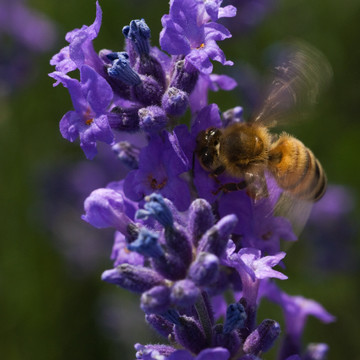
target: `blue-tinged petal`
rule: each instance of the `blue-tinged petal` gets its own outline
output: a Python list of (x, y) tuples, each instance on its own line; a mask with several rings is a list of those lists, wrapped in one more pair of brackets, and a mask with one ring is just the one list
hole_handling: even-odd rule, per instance
[(205, 48), (200, 48), (198, 49), (194, 49), (186, 56), (186, 60), (190, 62), (193, 66), (201, 72), (206, 74), (210, 74), (213, 70), (213, 66), (209, 58), (208, 54), (205, 50)]
[(209, 40), (219, 41), (224, 40), (231, 37), (232, 36), (229, 30), (222, 25), (217, 23), (212, 22), (207, 24), (204, 27), (204, 32), (206, 44)]
[(82, 93), (81, 85), (78, 80), (70, 78), (70, 77), (60, 72), (55, 71), (57, 72), (50, 73), (49, 76), (59, 81), (63, 84), (63, 86), (67, 88), (70, 94), (74, 108), (79, 114), (86, 111), (87, 109), (87, 104), (85, 99)]
[(72, 142), (79, 136), (79, 132), (77, 128), (76, 123), (81, 120), (78, 114), (74, 111), (68, 111), (63, 117), (60, 122), (60, 131), (63, 137), (68, 140)]
[(102, 10), (97, 0), (96, 5), (96, 16), (94, 22), (90, 26), (84, 25), (79, 29), (77, 28), (67, 33), (65, 37), (66, 41), (70, 43), (74, 40), (74, 36), (75, 37), (81, 32), (86, 32), (90, 40), (92, 40), (97, 37), (98, 34), (100, 30), (102, 18)]
[[(65, 46), (67, 47), (62, 48), (59, 53), (55, 54), (51, 59), (49, 64), (55, 66), (56, 71), (62, 72), (62, 73), (66, 74), (71, 71), (75, 70), (77, 67), (73, 60), (71, 60), (69, 50), (69, 46)], [(54, 86), (58, 85), (60, 81), (57, 81)]]
[(82, 89), (84, 96), (95, 113), (96, 115), (103, 114), (106, 110), (110, 103), (113, 97), (113, 92), (110, 86), (105, 79), (101, 76), (93, 69), (87, 65), (83, 65), (80, 70)]
[(213, 60), (217, 61), (224, 65), (232, 66), (234, 62), (230, 61), (227, 61), (223, 52), (219, 47), (215, 41), (211, 40), (207, 41), (207, 45), (204, 49), (204, 51), (207, 55), (207, 56)]
[(193, 136), (197, 136), (197, 135), (200, 131), (208, 129), (210, 127), (215, 127), (220, 128), (222, 125), (220, 116), (220, 112), (219, 108), (217, 104), (210, 104), (202, 109), (198, 114), (197, 116), (191, 125), (191, 133)]
[(213, 91), (217, 91), (219, 88), (223, 90), (233, 90), (237, 85), (237, 84), (236, 80), (226, 75), (211, 74), (210, 76), (210, 80), (211, 80), (209, 88)]
[(114, 135), (109, 125), (106, 115), (101, 115), (101, 116), (94, 118), (93, 124), (89, 125), (93, 128), (92, 129), (95, 139), (110, 144), (114, 141)]
[(219, 18), (229, 17), (233, 17), (236, 16), (237, 11), (236, 7), (235, 7), (231, 5), (227, 5), (229, 6), (221, 7), (219, 8), (218, 17)]
[(91, 131), (89, 130), (88, 130), (84, 132), (80, 132), (80, 146), (84, 152), (87, 158), (91, 160), (95, 157), (97, 153), (96, 142), (94, 137)]
[(189, 53), (191, 49), (190, 44), (188, 40), (183, 33), (183, 31), (178, 24), (174, 23), (169, 15), (164, 15), (161, 20), (163, 28), (160, 34), (160, 45), (162, 49), (170, 54), (176, 55), (179, 54), (185, 54)]

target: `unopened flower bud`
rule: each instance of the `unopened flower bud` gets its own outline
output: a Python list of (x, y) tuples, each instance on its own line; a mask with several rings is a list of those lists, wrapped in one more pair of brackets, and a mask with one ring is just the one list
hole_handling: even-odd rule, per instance
[(222, 347), (228, 349), (231, 355), (235, 355), (238, 351), (241, 344), (241, 341), (238, 333), (235, 331), (228, 333), (224, 333), (222, 324), (218, 324), (214, 326), (213, 331), (213, 335), (212, 346), (215, 347)]
[(216, 225), (211, 228), (204, 234), (199, 243), (198, 251), (212, 253), (220, 258), (224, 252), (231, 233), (233, 230), (238, 220), (235, 215), (231, 214), (224, 217), (218, 221)]
[(205, 286), (209, 285), (214, 282), (217, 278), (219, 273), (219, 261), (218, 257), (213, 254), (203, 252), (198, 255), (197, 259), (193, 262), (189, 270), (189, 278), (194, 281), (195, 284), (199, 286)]
[(158, 241), (159, 235), (156, 233), (151, 231), (146, 228), (142, 228), (139, 233), (138, 238), (127, 246), (130, 251), (135, 251), (144, 256), (155, 258), (158, 258), (164, 256), (164, 253)]
[(200, 291), (196, 285), (192, 281), (188, 280), (180, 280), (174, 284), (171, 290), (171, 301), (174, 305), (186, 308), (192, 306), (196, 301), (200, 294)]
[(202, 330), (200, 325), (194, 318), (186, 316), (181, 316), (179, 320), (179, 324), (175, 326), (175, 337), (177, 342), (187, 349), (196, 354), (208, 346), (206, 338)]
[(247, 316), (247, 315), (243, 306), (239, 303), (235, 303), (229, 305), (226, 312), (226, 318), (223, 330), (225, 334), (230, 332), (235, 329), (240, 329), (244, 327)]
[(188, 106), (189, 101), (187, 93), (179, 89), (174, 87), (170, 87), (165, 93), (162, 99), (162, 107), (168, 115), (175, 116), (180, 116), (184, 114)]
[(151, 35), (150, 29), (143, 18), (140, 20), (132, 20), (129, 26), (124, 26), (122, 30), (125, 37), (131, 41), (135, 49), (139, 55), (149, 54), (150, 48), (149, 40)]
[(164, 228), (173, 227), (173, 218), (172, 214), (170, 210), (166, 204), (163, 197), (160, 194), (154, 193), (150, 195), (144, 200), (148, 201), (144, 204), (144, 209), (137, 210), (136, 217), (138, 219), (146, 219), (149, 217), (151, 217), (158, 221)]
[(160, 285), (162, 286), (156, 286), (147, 291), (142, 294), (141, 298), (141, 302), (140, 306), (143, 311), (148, 314), (157, 313), (157, 314), (165, 312), (169, 308), (170, 304), (170, 289), (166, 286)]
[(115, 268), (104, 271), (102, 275), (102, 280), (119, 286), (130, 291), (137, 293), (142, 293), (154, 287), (163, 283), (163, 278), (155, 271), (146, 267), (130, 265), (131, 264), (123, 264)]
[(162, 129), (167, 125), (168, 119), (164, 111), (161, 107), (157, 106), (149, 106), (145, 108), (142, 108), (138, 111), (140, 128), (149, 133), (153, 133), (157, 132)]
[(166, 338), (173, 334), (173, 323), (168, 320), (163, 316), (158, 314), (146, 314), (145, 318), (148, 324), (150, 324), (152, 328), (158, 332), (158, 333)]
[(162, 96), (164, 92), (163, 86), (156, 81), (152, 76), (144, 75), (140, 75), (140, 83), (134, 85), (131, 90), (134, 98), (139, 102), (145, 106), (154, 105), (160, 105)]
[(250, 354), (256, 355), (261, 352), (265, 352), (270, 349), (273, 345), (275, 340), (276, 340), (280, 333), (280, 325), (275, 321), (270, 319), (266, 319), (247, 337), (244, 343), (243, 348), (244, 352)]
[(93, 191), (85, 201), (84, 205), (85, 213), (81, 218), (95, 227), (100, 228), (113, 227), (125, 235), (127, 235), (127, 227), (132, 222), (129, 217), (125, 213), (124, 197), (118, 192), (112, 189), (106, 188), (102, 188)]
[(197, 246), (199, 241), (203, 234), (213, 226), (215, 221), (212, 209), (210, 204), (206, 200), (202, 199), (197, 199), (192, 202), (189, 211), (189, 231), (192, 236), (192, 241), (194, 246)]
[(196, 69), (189, 63), (185, 65), (185, 60), (180, 60), (175, 63), (174, 72), (170, 83), (170, 87), (174, 87), (184, 91), (188, 94), (192, 92), (195, 86), (198, 79), (199, 73), (197, 69)]
[(112, 66), (107, 69), (109, 75), (114, 78), (118, 79), (128, 85), (132, 86), (139, 85), (141, 82), (139, 75), (134, 71), (130, 65), (129, 59), (129, 55), (125, 52), (120, 52), (116, 53), (111, 53), (107, 55), (109, 60), (113, 61)]

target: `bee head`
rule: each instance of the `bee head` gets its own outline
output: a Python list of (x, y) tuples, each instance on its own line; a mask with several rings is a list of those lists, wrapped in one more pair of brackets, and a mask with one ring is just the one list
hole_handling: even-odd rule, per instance
[(219, 158), (218, 153), (219, 155), (219, 150), (220, 138), (222, 133), (219, 129), (212, 127), (208, 129), (201, 131), (198, 135), (196, 141), (196, 149), (195, 151), (201, 164), (204, 169), (210, 171), (215, 169), (218, 165)]

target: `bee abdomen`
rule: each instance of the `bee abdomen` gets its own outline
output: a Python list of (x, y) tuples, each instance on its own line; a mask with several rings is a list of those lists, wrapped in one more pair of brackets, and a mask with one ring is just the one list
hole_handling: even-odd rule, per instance
[(327, 181), (325, 173), (320, 163), (315, 157), (313, 153), (298, 140), (287, 135), (283, 135), (274, 145), (269, 154), (269, 168), (277, 181), (278, 185), (283, 189), (297, 198), (310, 201), (317, 201), (322, 197), (326, 189)]

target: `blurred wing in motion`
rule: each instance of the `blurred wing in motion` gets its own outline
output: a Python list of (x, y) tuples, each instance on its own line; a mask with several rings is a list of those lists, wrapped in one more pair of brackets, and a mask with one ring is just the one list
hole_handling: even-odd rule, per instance
[(274, 126), (284, 121), (291, 115), (303, 115), (307, 108), (316, 102), (319, 92), (328, 85), (332, 77), (332, 69), (327, 59), (321, 52), (312, 46), (302, 41), (296, 41), (289, 46), (289, 50), (285, 54), (281, 64), (274, 69), (275, 75), (261, 109), (255, 113), (250, 122), (259, 122), (266, 126)]
[(275, 206), (274, 211), (274, 216), (280, 216), (284, 217), (288, 219), (292, 225), (293, 231), (296, 236), (299, 236), (306, 224), (312, 210), (313, 202), (309, 201), (301, 200), (295, 198), (288, 193), (287, 192), (283, 192)]

